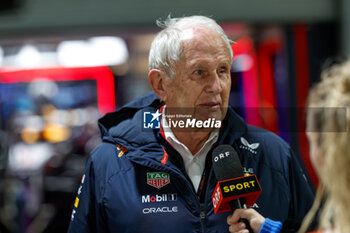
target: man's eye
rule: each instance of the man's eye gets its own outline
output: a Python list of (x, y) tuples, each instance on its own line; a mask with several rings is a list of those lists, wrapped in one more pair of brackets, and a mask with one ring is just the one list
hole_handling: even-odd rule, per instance
[(225, 68), (221, 68), (223, 69), (219, 69), (219, 73), (226, 73), (227, 71), (227, 69)]
[(197, 75), (202, 75), (203, 74), (203, 70), (197, 70), (193, 73)]

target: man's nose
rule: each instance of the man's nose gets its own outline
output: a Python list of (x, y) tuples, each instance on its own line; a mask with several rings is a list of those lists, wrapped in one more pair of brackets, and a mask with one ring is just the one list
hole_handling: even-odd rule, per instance
[(208, 79), (207, 88), (206, 86), (206, 91), (212, 93), (216, 94), (221, 92), (222, 90), (222, 84), (219, 75), (218, 76), (217, 72), (213, 72), (209, 75)]

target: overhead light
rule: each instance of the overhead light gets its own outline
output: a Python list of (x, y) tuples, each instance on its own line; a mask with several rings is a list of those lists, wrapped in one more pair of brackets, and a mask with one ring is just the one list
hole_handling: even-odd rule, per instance
[(2, 48), (0, 45), (0, 67), (2, 67), (3, 59), (3, 57), (4, 53)]
[(62, 65), (71, 67), (74, 66), (90, 66), (89, 61), (90, 48), (86, 41), (81, 40), (78, 40), (74, 41), (65, 41), (61, 42), (58, 46), (57, 51), (58, 60)]
[(127, 47), (125, 42), (122, 38), (116, 37), (93, 37), (86, 41), (82, 40), (68, 41), (64, 41), (59, 44), (57, 50), (58, 59), (61, 64), (68, 67), (77, 66), (97, 66), (106, 65), (110, 66), (122, 64), (127, 61), (128, 57), (128, 52)]
[(96, 63), (100, 63), (100, 65), (116, 65), (124, 63), (128, 58), (128, 52), (127, 47), (125, 42), (122, 38), (116, 37), (94, 37), (89, 40), (89, 41), (92, 48), (93, 57), (95, 58)]
[(17, 62), (19, 66), (24, 67), (30, 68), (38, 66), (40, 63), (41, 56), (39, 50), (38, 52), (37, 48), (31, 45), (26, 45), (22, 47), (17, 55)]

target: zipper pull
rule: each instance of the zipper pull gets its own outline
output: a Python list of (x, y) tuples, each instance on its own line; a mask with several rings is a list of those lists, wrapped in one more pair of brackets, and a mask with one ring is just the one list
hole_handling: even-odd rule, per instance
[(206, 217), (206, 214), (205, 207), (204, 203), (201, 203), (200, 206), (200, 217), (203, 221)]
[(205, 211), (201, 211), (200, 213), (200, 217), (203, 221), (205, 219), (206, 215)]

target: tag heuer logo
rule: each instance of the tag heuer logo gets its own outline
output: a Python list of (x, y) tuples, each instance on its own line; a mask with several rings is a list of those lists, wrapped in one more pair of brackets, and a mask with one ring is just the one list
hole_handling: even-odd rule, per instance
[(147, 173), (147, 184), (151, 186), (159, 189), (166, 185), (170, 183), (170, 177), (168, 173), (160, 172), (155, 172), (151, 173)]

